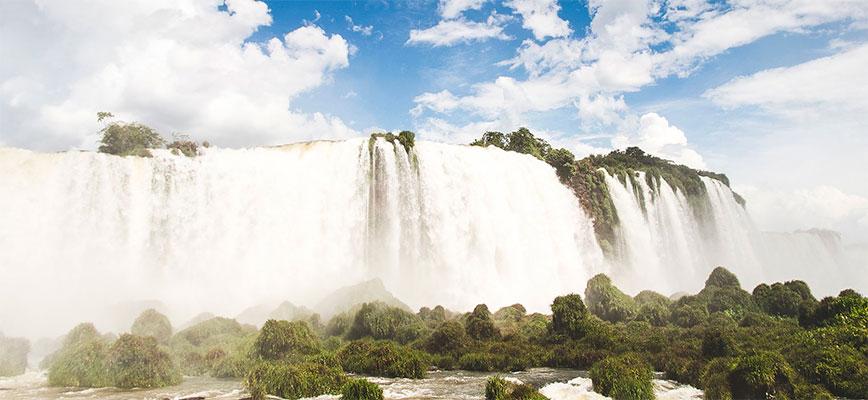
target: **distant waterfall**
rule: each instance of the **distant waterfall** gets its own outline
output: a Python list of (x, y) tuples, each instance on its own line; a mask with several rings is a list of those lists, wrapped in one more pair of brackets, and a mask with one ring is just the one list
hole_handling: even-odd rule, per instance
[(378, 275), (391, 292), (412, 306), (440, 304), (463, 311), (482, 301), (494, 308), (520, 301), (533, 310), (545, 310), (555, 295), (583, 290), (587, 278), (606, 269), (590, 223), (570, 190), (561, 184), (550, 167), (532, 157), (497, 149), (418, 142), (410, 152), (384, 140), (359, 139), (335, 142), (311, 142), (271, 148), (209, 149), (194, 159), (156, 150), (154, 158), (124, 158), (89, 152), (40, 153), (0, 148), (0, 329), (8, 334), (56, 334), (87, 318), (99, 323), (107, 306), (130, 301), (159, 300), (183, 316), (205, 311), (230, 315), (266, 299), (290, 300), (299, 304), (313, 304), (328, 291)]
[(706, 196), (691, 201), (664, 180), (655, 178), (655, 189), (648, 186), (645, 173), (638, 171), (634, 177), (621, 178), (606, 174), (606, 182), (620, 221), (616, 231), (618, 259), (614, 263), (612, 275), (616, 283), (631, 292), (649, 288), (668, 294), (677, 291), (697, 292), (713, 266), (722, 265), (735, 272), (748, 292), (758, 283), (797, 279), (807, 280), (819, 293), (835, 293), (843, 286), (859, 284), (849, 279), (859, 275), (859, 271), (848, 264), (840, 239), (836, 234), (813, 231), (790, 233), (768, 233), (757, 230), (745, 208), (737, 202), (730, 188), (716, 179), (701, 177), (706, 190)]

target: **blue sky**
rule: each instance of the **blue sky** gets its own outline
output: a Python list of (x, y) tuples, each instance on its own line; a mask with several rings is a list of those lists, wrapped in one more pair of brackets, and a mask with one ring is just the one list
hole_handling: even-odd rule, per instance
[(726, 172), (747, 199), (761, 228), (788, 230), (817, 226), (839, 230), (868, 242), (868, 161), (868, 28), (868, 2), (861, 0), (621, 0), (559, 1), (555, 0), (309, 1), (203, 0), (56, 1), (12, 0), (0, 4), (0, 145), (47, 151), (95, 148), (98, 128), (94, 112), (108, 109), (122, 119), (145, 122), (164, 133), (183, 132), (227, 148), (366, 135), (374, 130), (414, 130), (421, 139), (465, 144), (486, 130), (510, 131), (524, 125), (554, 144), (582, 156), (637, 144), (649, 152), (696, 167)]

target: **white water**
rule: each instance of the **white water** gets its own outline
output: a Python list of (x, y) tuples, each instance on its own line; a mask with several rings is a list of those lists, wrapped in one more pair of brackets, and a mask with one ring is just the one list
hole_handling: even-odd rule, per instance
[(369, 153), (367, 139), (338, 142), (315, 142), (271, 148), (241, 149), (206, 149), (204, 154), (193, 159), (158, 151), (153, 159), (123, 158), (88, 152), (41, 153), (0, 148), (0, 316), (0, 329), (8, 335), (57, 335), (83, 320), (95, 320), (99, 329), (124, 330), (105, 310), (115, 304), (157, 300), (177, 322), (204, 311), (231, 316), (251, 305), (275, 298), (310, 305), (335, 288), (378, 276), (395, 295), (412, 306), (440, 304), (463, 311), (482, 301), (494, 307), (521, 302), (533, 310), (545, 310), (555, 295), (582, 290), (588, 277), (606, 270), (589, 221), (571, 192), (560, 184), (551, 168), (529, 156), (494, 149), (420, 142), (415, 145), (418, 168), (403, 149), (380, 140)]
[(635, 179), (636, 190), (629, 179), (624, 184), (616, 177), (606, 174), (606, 181), (620, 221), (618, 249), (621, 255), (613, 271), (613, 281), (632, 294), (644, 289), (653, 289), (667, 294), (679, 291), (697, 292), (714, 266), (724, 266), (739, 276), (743, 288), (749, 291), (758, 283), (800, 279), (809, 283), (816, 295), (831, 295), (846, 287), (865, 288), (865, 265), (853, 265), (847, 260), (839, 236), (833, 233), (818, 231), (787, 233), (760, 232), (754, 225), (746, 208), (737, 203), (731, 189), (718, 180), (702, 176), (707, 193), (707, 202), (701, 210), (694, 210), (683, 193), (675, 190), (664, 179), (659, 185), (659, 189), (652, 191), (646, 182), (644, 173), (639, 172)]

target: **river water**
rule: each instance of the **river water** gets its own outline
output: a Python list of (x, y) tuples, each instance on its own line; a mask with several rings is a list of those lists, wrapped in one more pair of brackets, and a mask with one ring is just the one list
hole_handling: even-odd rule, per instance
[[(121, 390), (113, 388), (85, 389), (55, 388), (47, 387), (45, 372), (30, 371), (23, 375), (11, 378), (0, 378), (0, 399), (18, 400), (67, 399), (128, 400), (161, 400), (165, 399), (178, 400), (196, 398), (237, 400), (248, 396), (239, 380), (224, 380), (207, 377), (185, 377), (180, 385), (160, 389), (142, 390)], [(429, 400), (437, 399), (474, 400), (484, 398), (485, 380), (493, 374), (462, 371), (435, 371), (428, 374), (427, 378), (416, 380), (396, 378), (368, 377), (382, 387), (386, 399)], [(541, 388), (541, 392), (552, 400), (599, 400), (608, 398), (592, 391), (592, 384), (585, 371), (562, 369), (537, 368), (503, 375), (506, 379), (528, 383)], [(683, 400), (702, 399), (702, 390), (669, 381), (654, 379), (655, 394), (659, 400)], [(337, 399), (341, 396), (319, 396), (318, 400)]]

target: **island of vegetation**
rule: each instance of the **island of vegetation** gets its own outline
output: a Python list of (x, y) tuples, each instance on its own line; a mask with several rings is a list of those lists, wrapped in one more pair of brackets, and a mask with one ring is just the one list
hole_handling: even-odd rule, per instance
[[(616, 399), (653, 399), (652, 371), (661, 371), (667, 379), (704, 389), (706, 399), (772, 398), (779, 399), (868, 398), (868, 298), (850, 289), (818, 301), (804, 281), (791, 281), (757, 285), (750, 293), (742, 288), (737, 277), (723, 267), (713, 269), (700, 292), (673, 299), (648, 290), (629, 297), (601, 273), (588, 281), (581, 294), (567, 294), (553, 299), (550, 314), (530, 313), (519, 303), (491, 312), (484, 303), (463, 314), (438, 306), (413, 312), (378, 301), (366, 302), (336, 314), (323, 324), (318, 314), (300, 313), (295, 320), (268, 319), (261, 328), (216, 316), (175, 332), (167, 318), (153, 310), (144, 311), (125, 334), (103, 334), (86, 322), (74, 328), (64, 338), (62, 347), (43, 361), (50, 386), (144, 388), (176, 385), (183, 376), (205, 375), (240, 379), (255, 400), (271, 395), (289, 399), (341, 393), (344, 399), (382, 399), (382, 390), (363, 376), (423, 378), (433, 369), (506, 373), (536, 367), (558, 367), (589, 370), (595, 391)], [(536, 388), (493, 376), (484, 387), (486, 399), (544, 399)], [(0, 337), (0, 371), (21, 372), (21, 352), (28, 344)]]

